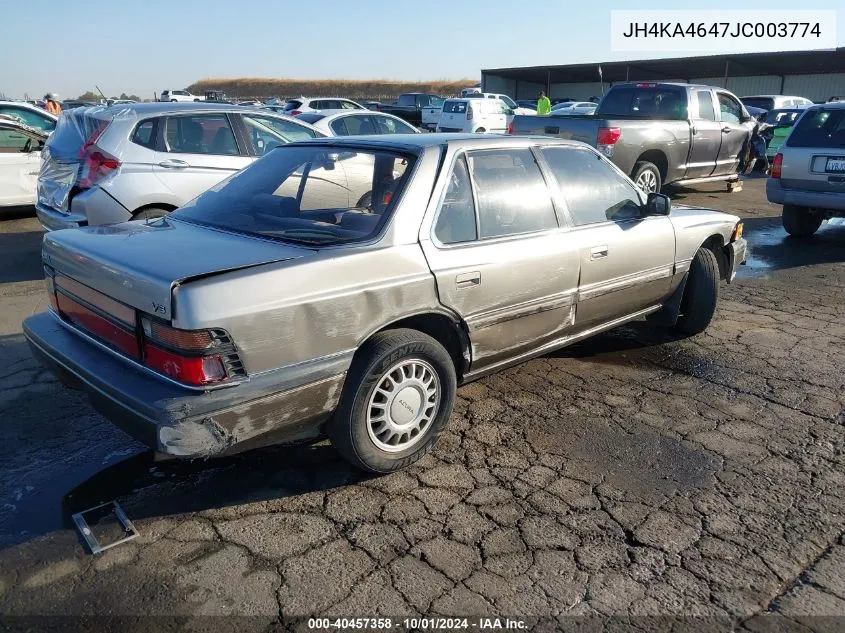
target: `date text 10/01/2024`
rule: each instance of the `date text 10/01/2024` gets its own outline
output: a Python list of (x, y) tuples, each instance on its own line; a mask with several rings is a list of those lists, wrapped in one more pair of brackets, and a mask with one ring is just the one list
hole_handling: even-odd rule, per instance
[(753, 23), (749, 22), (741, 23), (722, 22), (716, 23), (694, 23), (684, 24), (675, 22), (657, 23), (645, 22), (641, 23), (630, 22), (626, 31), (621, 34), (626, 38), (693, 38), (697, 37), (744, 38), (758, 37), (781, 38), (805, 37), (810, 36), (821, 37), (821, 28), (819, 23), (801, 22), (773, 22), (767, 23), (761, 22)]
[(308, 629), (318, 631), (367, 629), (386, 630), (397, 628), (404, 630), (475, 630), (486, 631), (509, 630), (526, 630), (528, 626), (524, 620), (507, 618), (487, 617), (474, 619), (466, 618), (408, 618), (398, 619), (382, 618), (309, 618), (308, 623)]

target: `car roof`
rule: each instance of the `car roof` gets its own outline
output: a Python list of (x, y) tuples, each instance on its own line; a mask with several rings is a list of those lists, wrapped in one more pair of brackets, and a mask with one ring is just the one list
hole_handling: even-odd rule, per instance
[(812, 109), (816, 110), (821, 109), (845, 109), (845, 101), (840, 101), (838, 102), (830, 102), (819, 104), (814, 104), (807, 107), (804, 111)]
[(110, 106), (103, 106), (104, 112), (124, 112), (128, 110), (136, 112), (140, 115), (208, 111), (255, 112), (261, 108), (251, 106), (221, 103), (219, 102), (199, 101), (197, 102), (156, 102), (121, 104), (114, 104)]
[(752, 98), (770, 98), (774, 99), (781, 98), (800, 98), (804, 99), (805, 98), (798, 95), (773, 95), (767, 94), (765, 95), (751, 95), (740, 97), (741, 99)]
[(452, 145), (465, 146), (472, 149), (482, 149), (486, 146), (500, 147), (505, 146), (523, 147), (529, 144), (540, 143), (544, 145), (587, 146), (581, 142), (561, 139), (548, 136), (514, 136), (493, 134), (481, 135), (474, 133), (428, 133), (426, 134), (400, 134), (334, 137), (316, 139), (288, 144), (284, 146), (319, 144), (393, 149), (400, 151), (417, 151), (436, 146), (444, 147)]

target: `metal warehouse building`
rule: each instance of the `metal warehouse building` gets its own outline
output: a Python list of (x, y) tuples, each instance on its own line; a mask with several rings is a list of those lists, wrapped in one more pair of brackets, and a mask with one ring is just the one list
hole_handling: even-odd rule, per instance
[[(628, 81), (664, 81), (698, 83), (723, 87), (740, 96), (766, 94), (778, 94), (802, 96), (818, 102), (833, 96), (845, 97), (845, 47), (834, 50), (714, 55), (710, 56), (633, 61), (494, 69), (482, 70), (482, 85), (485, 92), (508, 94), (517, 99), (534, 99), (542, 89), (552, 98), (568, 98), (583, 100), (599, 95), (614, 83)], [(602, 71), (603, 85), (599, 76), (599, 67)]]

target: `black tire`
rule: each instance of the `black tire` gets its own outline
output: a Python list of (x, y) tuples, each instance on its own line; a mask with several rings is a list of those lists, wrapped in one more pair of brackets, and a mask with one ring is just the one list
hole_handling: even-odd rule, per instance
[[(638, 161), (634, 166), (631, 175), (631, 179), (647, 193), (654, 192), (660, 193), (662, 186), (662, 178), (658, 167), (652, 163), (647, 161)], [(649, 183), (653, 183), (654, 188), (647, 187), (643, 185)], [(642, 184), (639, 182), (641, 179), (646, 182)]]
[[(456, 376), (453, 361), (445, 349), (433, 338), (416, 330), (396, 329), (377, 333), (358, 350), (348, 373), (338, 408), (327, 426), (328, 435), (334, 447), (345, 459), (358, 468), (372, 473), (383, 474), (403, 469), (425, 455), (437, 440), (453, 409), (456, 387)], [(370, 409), (370, 400), (378, 386), (387, 385), (386, 374), (399, 363), (406, 361), (421, 361), (434, 371), (439, 382), (439, 399), (428, 423), (411, 442), (407, 449), (390, 452), (377, 446), (371, 437), (368, 428), (368, 416), (374, 409)], [(382, 409), (392, 413), (401, 390), (391, 400), (387, 399)], [(420, 403), (417, 415), (424, 410), (424, 404)]]
[(169, 213), (169, 210), (159, 207), (146, 207), (135, 212), (132, 217), (132, 220), (147, 220), (164, 217)]
[(719, 295), (719, 282), (720, 278), (717, 257), (711, 250), (702, 247), (697, 252), (691, 264), (688, 278), (681, 303), (680, 315), (674, 329), (685, 335), (695, 335), (704, 331), (711, 322), (717, 307)]
[(175, 99), (171, 99), (170, 102), (176, 102), (179, 100)]
[(485, 133), (486, 131), (486, 129), (482, 127), (481, 127), (476, 130), (476, 133)]
[(818, 229), (822, 222), (822, 216), (812, 213), (809, 209), (792, 205), (784, 205), (782, 211), (782, 222), (785, 229), (791, 236), (798, 237), (808, 237), (814, 234)]

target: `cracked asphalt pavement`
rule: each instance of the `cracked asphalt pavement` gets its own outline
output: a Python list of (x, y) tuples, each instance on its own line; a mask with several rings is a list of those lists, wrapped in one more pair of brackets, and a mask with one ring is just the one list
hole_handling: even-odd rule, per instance
[[(751, 257), (733, 285), (723, 287), (718, 315), (705, 334), (680, 341), (639, 322), (460, 388), (452, 421), (431, 454), (406, 471), (374, 479), (351, 469), (325, 443), (307, 447), (273, 447), (215, 462), (159, 462), (93, 411), (82, 394), (63, 388), (32, 359), (20, 333), (21, 319), (44, 306), (38, 250), (41, 236), (36, 220), (25, 215), (0, 221), (0, 611), (3, 617), (41, 615), (177, 616), (186, 628), (208, 616), (251, 616), (270, 629), (297, 616), (445, 615), (535, 618), (530, 626), (552, 630), (607, 617), (646, 631), (684, 621), (748, 632), (845, 630), (845, 308), (845, 225), (827, 225), (810, 241), (788, 239), (780, 226), (779, 207), (766, 203), (763, 179), (750, 179), (741, 192), (728, 194), (716, 186), (675, 192), (676, 203), (709, 206), (743, 216)], [(95, 557), (86, 552), (67, 515), (111, 499), (119, 500), (141, 536)]]

